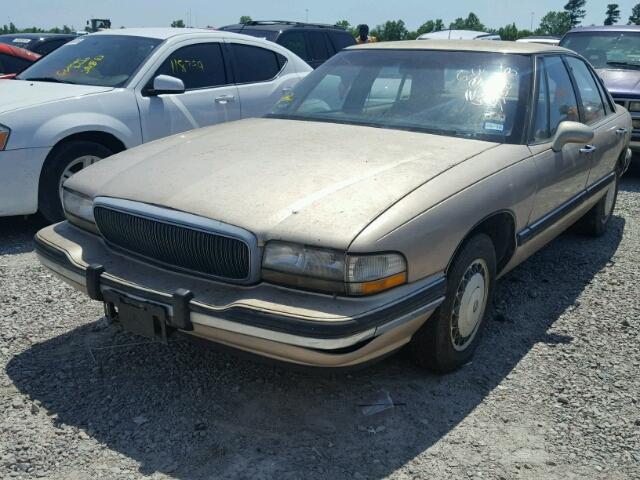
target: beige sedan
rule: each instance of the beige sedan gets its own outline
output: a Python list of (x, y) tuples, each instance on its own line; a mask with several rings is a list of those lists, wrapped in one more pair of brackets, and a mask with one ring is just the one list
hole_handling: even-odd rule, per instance
[(266, 357), (308, 366), (345, 367), (376, 360), (407, 345), (418, 363), (439, 372), (452, 371), (469, 361), (480, 340), (496, 280), (578, 220), (585, 233), (601, 236), (611, 219), (620, 177), (628, 167), (631, 120), (627, 110), (615, 104), (590, 66), (578, 55), (559, 47), (505, 42), (433, 41), (371, 44), (349, 48), (326, 63), (284, 96), (269, 117), (240, 121), (181, 134), (115, 155), (73, 176), (64, 186), (66, 221), (41, 230), (35, 238), (41, 261), (68, 283), (105, 304), (106, 315), (130, 331), (164, 341), (177, 331)]

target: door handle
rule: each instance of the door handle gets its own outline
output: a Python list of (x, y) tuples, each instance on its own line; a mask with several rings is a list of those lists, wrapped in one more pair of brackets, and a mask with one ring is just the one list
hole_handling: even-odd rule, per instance
[(619, 128), (614, 132), (619, 136), (624, 136), (629, 131), (625, 128)]
[(224, 105), (230, 102), (234, 102), (235, 100), (235, 96), (233, 95), (222, 95), (215, 98), (215, 103), (219, 104)]
[(586, 154), (590, 154), (596, 151), (597, 149), (597, 147), (593, 145), (586, 145), (586, 146), (580, 149), (580, 153)]

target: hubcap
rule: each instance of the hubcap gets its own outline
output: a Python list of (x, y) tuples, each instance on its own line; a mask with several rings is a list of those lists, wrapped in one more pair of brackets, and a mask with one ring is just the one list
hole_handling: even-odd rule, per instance
[(62, 187), (65, 181), (76, 173), (85, 168), (95, 163), (102, 159), (98, 157), (90, 155), (86, 155), (75, 159), (70, 162), (65, 169), (62, 174), (59, 181), (59, 194), (62, 201)]
[(612, 213), (614, 205), (616, 186), (615, 182), (608, 188), (605, 200), (604, 212), (605, 214), (605, 219), (607, 219)]
[(461, 280), (456, 293), (451, 320), (451, 339), (454, 349), (461, 352), (473, 341), (485, 312), (488, 294), (489, 280), (488, 268), (486, 262), (481, 259), (475, 259), (467, 269)]

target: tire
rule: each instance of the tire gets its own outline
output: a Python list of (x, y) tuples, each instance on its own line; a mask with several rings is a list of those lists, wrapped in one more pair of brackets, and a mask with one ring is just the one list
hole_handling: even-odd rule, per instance
[[(449, 270), (445, 300), (413, 337), (409, 347), (410, 355), (417, 364), (438, 373), (447, 373), (458, 369), (470, 361), (476, 349), (486, 322), (488, 311), (491, 307), (496, 271), (496, 253), (491, 239), (486, 234), (477, 234), (469, 239), (458, 253)], [(484, 283), (480, 283), (477, 275), (481, 276)], [(467, 305), (466, 309), (459, 304), (463, 302)]]
[(95, 142), (78, 140), (79, 141), (71, 141), (55, 147), (47, 159), (41, 173), (39, 185), (39, 192), (38, 207), (39, 211), (48, 221), (53, 223), (65, 219), (60, 196), (60, 185), (64, 175), (66, 180), (71, 172), (76, 173), (89, 163), (94, 163), (113, 154), (111, 150), (101, 144)]
[(615, 206), (617, 198), (619, 186), (619, 177), (616, 175), (613, 183), (607, 189), (607, 193), (581, 218), (578, 222), (578, 230), (583, 234), (594, 237), (600, 237), (605, 233), (610, 222)]

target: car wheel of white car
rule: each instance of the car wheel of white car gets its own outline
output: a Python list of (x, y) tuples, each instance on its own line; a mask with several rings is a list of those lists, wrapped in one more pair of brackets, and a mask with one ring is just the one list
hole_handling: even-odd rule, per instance
[(445, 373), (458, 369), (470, 360), (479, 342), (487, 314), (491, 304), (496, 268), (495, 250), (491, 240), (486, 234), (478, 234), (469, 239), (462, 247), (448, 271), (446, 296), (443, 303), (414, 336), (410, 345), (411, 356), (420, 365), (440, 373)]
[(100, 160), (114, 154), (111, 150), (99, 143), (88, 141), (71, 141), (55, 148), (47, 158), (40, 177), (39, 200), (39, 211), (50, 222), (61, 221), (64, 217), (61, 196), (63, 183), (74, 174)]
[(613, 215), (617, 198), (619, 184), (617, 174), (614, 180), (606, 189), (606, 193), (579, 221), (578, 227), (584, 234), (595, 237), (598, 237), (604, 234)]

